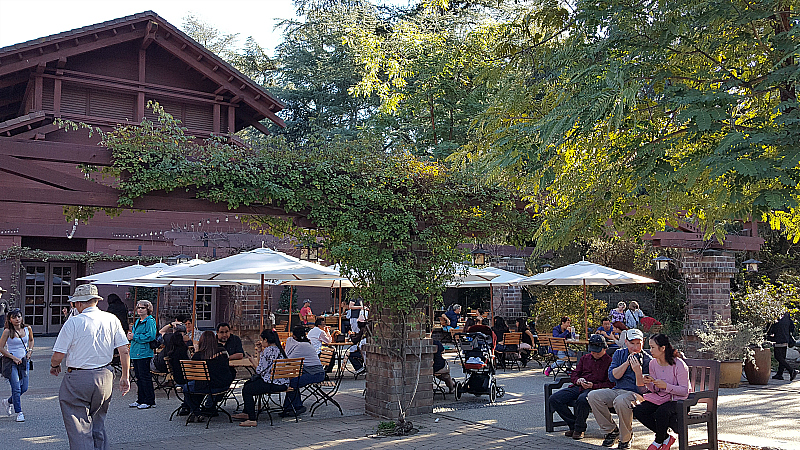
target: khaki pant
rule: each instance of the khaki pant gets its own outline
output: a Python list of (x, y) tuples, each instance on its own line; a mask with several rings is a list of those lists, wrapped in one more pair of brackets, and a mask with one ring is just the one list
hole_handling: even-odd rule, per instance
[(110, 444), (105, 431), (105, 418), (111, 400), (113, 381), (113, 372), (106, 366), (97, 369), (79, 370), (64, 373), (59, 392), (59, 402), (71, 450), (107, 450)]
[(629, 442), (632, 437), (633, 408), (637, 402), (642, 401), (642, 397), (638, 394), (631, 391), (616, 389), (611, 389), (605, 388), (591, 391), (588, 396), (588, 401), (594, 416), (601, 430), (606, 434), (612, 432), (616, 426), (611, 416), (609, 409), (614, 408), (619, 418), (620, 442)]

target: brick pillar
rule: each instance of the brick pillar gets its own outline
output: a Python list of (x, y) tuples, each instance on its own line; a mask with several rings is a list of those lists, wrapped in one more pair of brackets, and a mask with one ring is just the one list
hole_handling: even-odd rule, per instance
[[(494, 301), (494, 315), (502, 317), (508, 321), (512, 321), (519, 317), (526, 316), (522, 310), (522, 288), (518, 286), (495, 286), (491, 288)], [(520, 258), (500, 258), (493, 262), (493, 266), (504, 270), (524, 275), (526, 271), (524, 260)]]
[[(433, 412), (433, 355), (437, 349), (431, 340), (425, 338), (423, 317), (421, 313), (409, 314), (404, 332), (402, 321), (397, 314), (384, 310), (375, 323), (374, 337), (364, 347), (366, 366), (367, 364), (365, 407), (366, 414), (397, 421), (400, 416), (400, 401), (406, 410), (406, 417)], [(406, 355), (405, 370), (399, 353), (403, 340)], [(417, 375), (419, 373), (419, 381), (416, 395), (412, 396)], [(399, 338), (404, 334), (406, 339)], [(421, 361), (416, 357), (421, 355)]]
[(737, 271), (734, 257), (728, 252), (708, 251), (701, 254), (693, 253), (686, 253), (682, 256), (680, 272), (685, 277), (687, 288), (686, 320), (683, 332), (685, 340), (685, 353), (690, 357), (699, 357), (700, 344), (694, 333), (702, 328), (703, 322), (714, 321), (718, 316), (725, 320), (731, 320), (730, 287), (730, 280)]

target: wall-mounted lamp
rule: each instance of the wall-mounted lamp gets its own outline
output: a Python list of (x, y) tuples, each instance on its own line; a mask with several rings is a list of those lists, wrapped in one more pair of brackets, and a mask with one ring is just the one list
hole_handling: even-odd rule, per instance
[(539, 267), (544, 271), (542, 272), (546, 272), (552, 269), (553, 267), (551, 264), (547, 263), (544, 264)]
[(672, 259), (666, 256), (660, 256), (652, 259), (655, 265), (656, 270), (661, 271), (668, 270), (670, 261), (674, 261)]
[(746, 266), (746, 271), (750, 273), (759, 271), (758, 270), (758, 265), (762, 262), (752, 258), (742, 262)]
[(486, 261), (486, 256), (489, 252), (481, 248), (478, 248), (470, 252), (472, 256), (473, 264), (475, 266), (481, 266), (485, 265)]

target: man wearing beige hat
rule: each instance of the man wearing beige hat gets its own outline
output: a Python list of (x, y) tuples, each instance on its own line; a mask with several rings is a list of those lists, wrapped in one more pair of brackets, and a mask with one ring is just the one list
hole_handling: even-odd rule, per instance
[(111, 399), (113, 380), (113, 373), (109, 367), (115, 349), (119, 352), (122, 371), (119, 388), (123, 396), (130, 390), (129, 374), (130, 368), (128, 342), (118, 317), (97, 308), (97, 303), (101, 298), (95, 285), (85, 284), (77, 287), (70, 301), (80, 313), (66, 321), (60, 331), (54, 346), (50, 373), (55, 376), (60, 375), (62, 360), (67, 368), (59, 392), (60, 407), (71, 449), (108, 449), (110, 443), (105, 432), (105, 418)]

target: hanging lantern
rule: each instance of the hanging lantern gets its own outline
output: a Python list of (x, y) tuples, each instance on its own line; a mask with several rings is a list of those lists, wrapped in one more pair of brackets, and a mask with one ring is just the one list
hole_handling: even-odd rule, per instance
[(553, 267), (551, 264), (547, 263), (544, 264), (540, 266), (544, 273), (552, 269)]
[(670, 261), (674, 261), (672, 259), (666, 256), (660, 256), (653, 259), (653, 260), (656, 270), (661, 271), (668, 270)]
[(488, 252), (480, 247), (470, 252), (472, 256), (473, 264), (475, 266), (482, 266), (486, 264), (486, 256)]
[(747, 272), (751, 273), (759, 271), (758, 270), (758, 265), (762, 262), (752, 258), (742, 262), (745, 266)]

